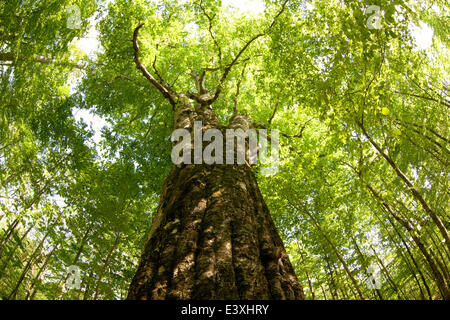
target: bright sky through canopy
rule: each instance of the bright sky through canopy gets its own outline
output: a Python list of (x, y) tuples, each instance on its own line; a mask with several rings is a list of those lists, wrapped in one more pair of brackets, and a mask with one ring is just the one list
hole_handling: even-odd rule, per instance
[[(89, 56), (94, 57), (96, 52), (100, 50), (100, 45), (98, 38), (99, 33), (95, 28), (95, 19), (89, 19), (92, 26), (88, 34), (83, 38), (78, 41), (78, 48)], [(224, 6), (234, 7), (243, 12), (254, 15), (258, 15), (264, 12), (265, 6), (264, 1), (256, 0), (223, 0)], [(74, 115), (77, 120), (83, 119), (84, 122), (91, 125), (95, 133), (94, 138), (95, 143), (98, 143), (101, 139), (100, 131), (107, 123), (105, 120), (93, 114), (86, 110), (78, 110), (74, 110)], [(420, 26), (411, 26), (412, 34), (416, 41), (417, 46), (422, 49), (426, 49), (432, 45), (433, 31), (429, 26), (422, 22), (421, 21)]]

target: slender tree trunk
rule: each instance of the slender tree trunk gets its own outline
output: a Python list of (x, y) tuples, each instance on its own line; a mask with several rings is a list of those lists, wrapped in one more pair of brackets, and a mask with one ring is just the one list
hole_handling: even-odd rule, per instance
[(102, 282), (103, 276), (109, 265), (111, 259), (119, 244), (120, 238), (120, 234), (117, 234), (113, 245), (106, 258), (103, 266), (99, 274), (99, 275), (95, 290), (94, 299), (95, 300), (97, 299), (101, 282)]
[(323, 297), (324, 295), (324, 300), (327, 300), (326, 294), (324, 289), (322, 285), (320, 287), (322, 291)]
[[(366, 187), (375, 199), (382, 204), (382, 207), (387, 214), (387, 218), (402, 241), (411, 257), (412, 260), (421, 276), (430, 298), (431, 300), (431, 292), (423, 274), (417, 263), (405, 242), (399, 231), (395, 226), (393, 222), (390, 217), (391, 216), (405, 228), (412, 237), (414, 242), (418, 247), (422, 253), (430, 267), (432, 274), (436, 281), (438, 287), (441, 293), (443, 288), (445, 287), (445, 281), (440, 274), (437, 269), (434, 263), (425, 247), (418, 237), (414, 235), (414, 231), (407, 221), (405, 221), (397, 215), (395, 213), (388, 203), (386, 203), (382, 197), (367, 183), (363, 179), (361, 171), (356, 170), (354, 167), (350, 166), (355, 172), (359, 177), (361, 181)], [(378, 218), (381, 223), (381, 219), (378, 216)], [(445, 293), (441, 296), (445, 297)]]
[(434, 245), (436, 252), (436, 260), (444, 274), (445, 274), (446, 278), (450, 280), (450, 271), (448, 267), (449, 265), (449, 261), (445, 258), (447, 257), (442, 254), (442, 248), (447, 254), (449, 253), (441, 243), (439, 243), (439, 239), (438, 236), (431, 227), (429, 233), (431, 241)]
[(19, 224), (19, 220), (17, 219), (15, 219), (9, 226), (5, 233), (5, 235), (1, 241), (0, 242), (0, 256), (1, 258), (2, 249), (9, 239), (17, 226)]
[(334, 272), (332, 268), (331, 267), (329, 259), (327, 254), (324, 255), (324, 256), (326, 263), (326, 264), (328, 271), (331, 286), (330, 287), (330, 291), (332, 294), (334, 300), (339, 300), (339, 297), (337, 289), (338, 289), (336, 282), (334, 278)]
[(378, 255), (376, 250), (374, 249), (372, 245), (370, 245), (371, 250), (372, 250), (377, 261), (379, 265), (386, 276), (386, 278), (396, 293), (399, 299), (402, 300), (405, 295), (404, 294), (398, 287), (392, 278), (389, 272), (389, 271), (384, 264), (382, 260)]
[[(437, 267), (435, 262), (429, 252), (424, 245), (420, 238), (415, 234), (414, 229), (410, 226), (409, 222), (404, 220), (398, 216), (390, 206), (369, 184), (365, 183), (365, 184), (368, 189), (376, 199), (382, 203), (382, 205), (393, 218), (408, 231), (414, 242), (418, 247), (424, 256), (434, 276), (437, 285), (441, 294), (444, 299), (449, 300), (450, 298), (450, 292), (449, 287), (445, 279), (442, 275)], [(362, 181), (362, 177), (360, 174), (360, 178)]]
[(259, 190), (254, 173), (250, 167), (245, 165), (201, 165), (174, 166), (163, 187), (159, 209), (143, 251), (140, 264), (129, 290), (128, 299), (304, 299), (304, 295), (266, 205)]
[[(94, 271), (95, 270), (91, 270), (91, 272), (90, 272), (88, 277), (87, 278), (87, 284), (84, 292), (83, 299), (84, 300), (88, 300), (89, 296), (90, 286), (92, 279), (91, 281)], [(84, 283), (84, 280), (83, 281)]]
[[(359, 246), (355, 237), (352, 235), (351, 237), (352, 241), (355, 246), (357, 252), (360, 257), (362, 263), (361, 264), (361, 265), (364, 270), (366, 270), (369, 264), (367, 262), (364, 255)], [(381, 290), (376, 288), (374, 291), (376, 292), (376, 296), (378, 296), (379, 300), (384, 300), (382, 294), (381, 295)]]
[(342, 264), (345, 270), (347, 275), (351, 281), (355, 288), (357, 292), (360, 299), (365, 299), (365, 298), (362, 292), (358, 283), (354, 277), (347, 264), (343, 258), (334, 244), (323, 229), (322, 228), (320, 224), (317, 220), (302, 203), (302, 208), (300, 209), (296, 206), (292, 204), (291, 205), (295, 208), (296, 208), (300, 211), (305, 213), (312, 221), (324, 238), (328, 243), (333, 251), (336, 255), (338, 259)]
[[(312, 301), (313, 300), (315, 300), (315, 293), (313, 287), (311, 278), (308, 271), (305, 268), (305, 272), (307, 279), (309, 288), (311, 292)], [(299, 250), (300, 255), (302, 259), (302, 261), (305, 261), (306, 257), (304, 256), (303, 251), (300, 246), (300, 244), (297, 238), (295, 239)]]
[(53, 255), (55, 251), (58, 247), (58, 245), (57, 244), (47, 256), (44, 262), (40, 268), (25, 298), (25, 300), (33, 300), (38, 288), (36, 286), (42, 273), (46, 270), (48, 263), (50, 259)]
[[(432, 297), (430, 289), (426, 280), (421, 270), (408, 245), (404, 239), (403, 235), (401, 235), (399, 231), (390, 217), (388, 215), (388, 219), (393, 228), (400, 239), (407, 252), (411, 259), (411, 260), (420, 276), (425, 287), (430, 300), (432, 300)], [(420, 289), (420, 284), (419, 287)]]
[(24, 240), (28, 234), (34, 226), (35, 225), (31, 225), (21, 237), (19, 240), (19, 242), (15, 245), (14, 249), (11, 249), (8, 255), (5, 260), (5, 261), (0, 267), (0, 278), (2, 278), (5, 273), (5, 272), (7, 269), (8, 263), (11, 261), (14, 254), (18, 254), (19, 252), (19, 246), (22, 246), (23, 249), (23, 245), (22, 245)]
[[(91, 230), (92, 230), (92, 226), (90, 226), (86, 232), (85, 232), (83, 237), (80, 242), (79, 245), (77, 252), (72, 262), (72, 265), (76, 265), (82, 253), (88, 237)], [(67, 280), (69, 277), (69, 273), (68, 273), (59, 281), (58, 286), (61, 290), (59, 295), (59, 299), (61, 300), (64, 294), (64, 287), (66, 284)]]
[(447, 248), (450, 252), (450, 239), (448, 231), (440, 218), (428, 203), (419, 191), (415, 188), (413, 184), (399, 168), (390, 156), (384, 152), (381, 148), (372, 138), (367, 132), (365, 128), (361, 122), (357, 121), (356, 122), (362, 131), (364, 135), (369, 141), (372, 145), (389, 164), (393, 169), (397, 175), (404, 183), (408, 188), (412, 195), (422, 206), (425, 211), (431, 218), (438, 228), (442, 235)]
[(335, 274), (336, 274), (338, 290), (339, 290), (342, 297), (346, 300), (350, 300), (350, 298), (346, 289), (345, 280), (346, 276), (344, 273), (342, 276), (341, 270), (338, 270), (335, 265), (333, 265), (333, 269)]
[(10, 294), (8, 298), (8, 300), (15, 299), (16, 296), (19, 288), (25, 278), (26, 275), (31, 268), (33, 263), (36, 258), (40, 253), (42, 249), (42, 247), (45, 241), (48, 236), (48, 232), (47, 232), (38, 245), (30, 257), (25, 267), (22, 272), (16, 285)]
[[(399, 254), (409, 270), (415, 281), (417, 285), (420, 292), (420, 299), (422, 300), (426, 299), (420, 283), (419, 280), (416, 275), (416, 271), (411, 265), (407, 257), (403, 253), (404, 248), (400, 245), (396, 239), (392, 236), (389, 230), (385, 225), (384, 227), (386, 231), (386, 232), (389, 239), (394, 245), (397, 249), (398, 254)], [(380, 221), (381, 223), (381, 218)]]

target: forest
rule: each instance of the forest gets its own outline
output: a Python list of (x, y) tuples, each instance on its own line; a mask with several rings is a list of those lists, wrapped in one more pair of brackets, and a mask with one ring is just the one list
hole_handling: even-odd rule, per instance
[[(0, 300), (126, 300), (189, 299), (390, 300), (450, 300), (449, 138), (450, 78), (450, 6), (446, 0), (9, 0), (0, 2)], [(179, 129), (194, 138), (195, 124), (202, 120), (199, 131), (256, 130), (270, 139), (272, 162), (173, 163), (174, 129)]]

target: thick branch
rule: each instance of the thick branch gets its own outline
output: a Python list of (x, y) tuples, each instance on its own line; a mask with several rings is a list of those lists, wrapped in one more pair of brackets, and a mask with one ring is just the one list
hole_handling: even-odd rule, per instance
[(145, 78), (147, 78), (152, 85), (155, 86), (172, 105), (176, 105), (172, 95), (171, 91), (163, 85), (156, 80), (147, 70), (140, 61), (139, 56), (138, 34), (139, 30), (144, 24), (144, 22), (137, 27), (135, 29), (133, 35), (134, 58), (137, 68), (141, 71)]

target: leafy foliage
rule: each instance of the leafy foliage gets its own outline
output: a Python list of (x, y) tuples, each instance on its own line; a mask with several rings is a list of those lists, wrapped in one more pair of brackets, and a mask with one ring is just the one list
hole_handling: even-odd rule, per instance
[[(194, 92), (196, 85), (191, 76), (205, 72), (207, 90), (220, 86), (222, 73), (237, 59), (223, 84), (222, 93), (213, 106), (223, 124), (228, 121), (235, 107), (262, 127), (280, 130), (281, 159), (279, 172), (272, 176), (257, 175), (259, 184), (309, 299), (449, 299), (450, 272), (448, 148), (449, 10), (444, 1), (370, 0), (265, 1), (265, 11), (258, 15), (227, 7), (226, 1), (207, 0), (127, 1), (62, 0), (52, 1), (0, 2), (0, 258), (0, 294), (2, 299), (124, 299), (156, 209), (161, 186), (170, 169), (171, 136), (173, 117), (171, 105), (142, 75), (134, 63), (133, 30), (144, 22), (139, 39), (141, 60), (156, 78), (179, 92)], [(89, 32), (89, 22), (95, 22), (101, 49), (95, 56), (86, 56), (75, 43)], [(434, 34), (430, 48), (420, 48), (413, 30), (419, 25), (429, 26)], [(380, 29), (368, 29), (366, 9), (372, 4), (381, 8)], [(72, 4), (81, 9), (80, 29), (67, 27), (68, 9)], [(81, 271), (81, 288), (70, 289), (68, 267), (75, 264)], [(89, 114), (93, 120), (105, 122), (100, 134), (81, 120), (76, 113)], [(367, 283), (372, 265), (380, 271), (381, 286), (375, 290)]]

